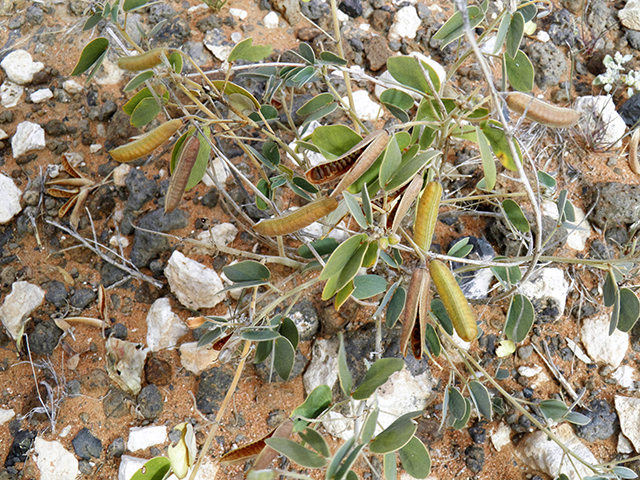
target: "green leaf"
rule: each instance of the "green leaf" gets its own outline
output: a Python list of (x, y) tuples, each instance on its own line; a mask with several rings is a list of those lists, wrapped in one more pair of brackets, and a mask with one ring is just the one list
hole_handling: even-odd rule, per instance
[(452, 335), (454, 330), (453, 325), (447, 312), (444, 304), (441, 299), (437, 298), (431, 301), (431, 311), (434, 315), (440, 324), (449, 335)]
[(379, 175), (380, 179), (380, 183), (382, 186), (386, 185), (389, 180), (396, 172), (401, 163), (402, 154), (398, 145), (396, 136), (394, 135), (389, 142), (384, 154)]
[(290, 78), (290, 81), (297, 85), (298, 88), (300, 88), (304, 85), (312, 80), (316, 73), (316, 69), (311, 66), (307, 66), (302, 69), (296, 74)]
[(345, 202), (353, 218), (360, 227), (361, 229), (366, 230), (368, 226), (367, 221), (360, 205), (355, 196), (347, 191), (344, 191), (343, 195)]
[(269, 279), (271, 275), (269, 269), (265, 266), (257, 261), (247, 260), (223, 268), (223, 272), (228, 279), (233, 282), (260, 281), (265, 281)]
[(492, 53), (495, 55), (500, 51), (504, 42), (511, 23), (511, 17), (510, 13), (506, 12), (505, 15), (501, 21), (496, 38), (494, 48)]
[(351, 373), (349, 370), (346, 357), (346, 353), (344, 343), (344, 337), (342, 332), (339, 332), (338, 335), (339, 341), (338, 364), (338, 375), (341, 387), (346, 396), (350, 395), (353, 388), (353, 378)]
[(603, 289), (603, 299), (605, 307), (612, 307), (619, 299), (619, 291), (618, 286), (610, 269), (606, 274)]
[(400, 56), (396, 57), (390, 57), (387, 61), (387, 67), (389, 72), (393, 77), (397, 81), (401, 84), (409, 87), (426, 94), (433, 95), (431, 88), (424, 75), (423, 70), (427, 73), (436, 91), (440, 91), (440, 80), (434, 69), (425, 62), (421, 62), (422, 69), (418, 59), (408, 56)]
[(85, 23), (83, 27), (83, 31), (86, 31), (91, 29), (94, 27), (102, 20), (103, 16), (102, 11), (98, 11), (98, 12), (89, 17)]
[(337, 472), (339, 468), (341, 462), (345, 459), (355, 443), (355, 437), (352, 437), (344, 443), (338, 450), (331, 461), (326, 471), (325, 480), (333, 479)]
[[(335, 239), (331, 238), (325, 238), (314, 241), (310, 244), (316, 251), (320, 256), (324, 256), (330, 254), (337, 248), (339, 244)], [(313, 259), (315, 258), (308, 245), (301, 245), (298, 250), (299, 255), (306, 259)]]
[(396, 171), (393, 176), (384, 187), (386, 192), (390, 192), (403, 186), (410, 182), (418, 172), (431, 162), (434, 157), (438, 156), (442, 152), (435, 150), (420, 153), (401, 165)]
[(449, 410), (453, 416), (457, 419), (461, 419), (465, 417), (466, 409), (465, 400), (458, 388), (454, 387), (449, 387), (449, 399), (448, 406)]
[(557, 187), (557, 182), (554, 177), (553, 177), (545, 172), (541, 171), (537, 171), (537, 176), (538, 180), (542, 186), (549, 190), (553, 190)]
[(258, 364), (264, 362), (268, 358), (271, 353), (273, 349), (274, 341), (266, 341), (264, 342), (259, 342), (256, 348), (256, 352), (254, 358), (254, 364)]
[(312, 113), (304, 120), (303, 125), (307, 125), (315, 120), (318, 120), (334, 112), (338, 107), (338, 102), (333, 102)]
[(509, 82), (514, 89), (523, 92), (529, 92), (533, 89), (534, 77), (534, 69), (532, 64), (528, 57), (522, 50), (518, 50), (516, 54), (515, 58), (511, 58), (506, 52), (503, 55), (503, 60)]
[(559, 193), (558, 199), (556, 203), (559, 213), (559, 220), (561, 223), (568, 222), (575, 222), (575, 211), (573, 206), (568, 198), (568, 192), (563, 188)]
[(273, 353), (274, 363), (274, 367), (279, 376), (286, 382), (288, 380), (293, 369), (295, 358), (295, 350), (291, 342), (285, 336), (279, 336), (275, 341)]
[(523, 233), (526, 233), (530, 231), (530, 225), (528, 221), (524, 215), (519, 205), (514, 201), (510, 199), (505, 199), (502, 204), (504, 210), (507, 218), (510, 223), (519, 231)]
[(246, 480), (274, 480), (280, 474), (275, 470), (270, 469), (258, 470), (252, 470), (254, 469), (248, 471), (246, 476)]
[(398, 418), (388, 427), (384, 430), (370, 443), (369, 448), (372, 453), (377, 454), (385, 454), (398, 450), (407, 444), (413, 436), (417, 428), (417, 424), (412, 420), (421, 415), (424, 411), (415, 411), (403, 415)]
[(465, 404), (465, 408), (466, 408), (464, 417), (460, 419), (455, 419), (451, 425), (453, 429), (460, 430), (466, 426), (470, 417), (471, 411), (471, 401), (464, 397)]
[(153, 77), (155, 73), (153, 70), (147, 70), (137, 75), (124, 87), (123, 91), (127, 92), (132, 91), (136, 89), (145, 82)]
[[(330, 278), (325, 285), (322, 295), (322, 300), (327, 300), (350, 283), (357, 274), (362, 265), (363, 260), (368, 248), (368, 243), (366, 240), (359, 245), (357, 249), (353, 254), (341, 267), (340, 273)], [(329, 265), (329, 263), (338, 252), (340, 247), (332, 254), (325, 268)], [(324, 269), (322, 274), (324, 274)]]
[(393, 373), (402, 369), (404, 365), (404, 360), (400, 358), (383, 358), (376, 361), (366, 373), (362, 382), (352, 394), (352, 398), (356, 400), (363, 400), (369, 398), (379, 386), (383, 385)]
[(354, 277), (354, 282), (355, 290), (353, 294), (354, 297), (361, 300), (366, 299), (385, 292), (387, 288), (387, 281), (383, 278), (377, 275), (362, 275)]
[(627, 288), (621, 288), (619, 294), (619, 301), (620, 305), (619, 320), (616, 328), (623, 332), (629, 332), (640, 317), (640, 302), (634, 292)]
[(322, 126), (315, 129), (312, 134), (312, 140), (314, 144), (328, 160), (336, 159), (348, 151), (362, 140), (362, 137), (350, 128), (343, 125), (330, 125), (328, 126)]
[(480, 151), (485, 178), (485, 184), (486, 190), (491, 191), (494, 189), (496, 181), (497, 175), (495, 163), (488, 140), (478, 125), (476, 128), (476, 134), (478, 138), (478, 142)]
[(590, 423), (592, 419), (591, 418), (579, 413), (575, 412), (569, 412), (565, 417), (566, 420), (571, 423), (578, 425), (586, 425)]
[(73, 76), (77, 76), (85, 72), (100, 60), (107, 51), (109, 44), (108, 38), (99, 37), (87, 44), (84, 48), (74, 69), (70, 75)]
[(403, 468), (411, 477), (419, 479), (424, 479), (428, 477), (431, 470), (431, 459), (428, 451), (420, 439), (414, 436), (413, 436), (407, 444), (401, 448), (398, 452)]
[(399, 287), (395, 292), (392, 297), (387, 308), (385, 319), (385, 324), (389, 329), (393, 328), (401, 313), (404, 308), (406, 297), (406, 292), (403, 287)]
[(511, 20), (506, 39), (506, 51), (510, 58), (514, 59), (516, 56), (520, 46), (524, 33), (524, 27), (525, 23), (524, 18), (521, 12), (516, 11), (513, 15)]
[(302, 41), (299, 45), (299, 49), (300, 55), (308, 64), (313, 65), (315, 64), (316, 60), (314, 52), (310, 45)]
[(285, 456), (302, 467), (311, 468), (321, 468), (325, 466), (326, 462), (325, 458), (293, 441), (285, 438), (276, 437), (272, 437), (265, 440), (265, 443), (279, 453)]
[(333, 253), (327, 262), (320, 277), (320, 280), (326, 280), (339, 274), (343, 269), (348, 261), (356, 252), (362, 244), (366, 243), (368, 238), (366, 234), (359, 234), (348, 239), (339, 246)]
[(409, 116), (407, 113), (413, 106), (414, 102), (413, 98), (405, 92), (391, 88), (384, 91), (380, 96), (380, 100), (385, 107), (398, 119), (403, 122), (409, 121)]
[[(490, 267), (492, 272), (496, 278), (505, 288), (509, 288), (520, 280), (522, 276), (522, 272), (518, 266), (506, 267), (501, 267), (493, 266)], [(493, 261), (497, 261), (505, 259), (505, 257), (496, 257)]]
[(324, 457), (330, 457), (330, 451), (328, 446), (322, 435), (315, 430), (310, 428), (306, 428), (303, 432), (299, 432), (298, 435), (318, 453)]
[(131, 480), (162, 480), (171, 467), (170, 460), (164, 457), (155, 457), (146, 462), (142, 468), (135, 473), (131, 478)]
[(272, 329), (263, 328), (261, 329), (251, 330), (247, 329), (243, 330), (241, 334), (241, 338), (245, 340), (259, 342), (274, 340), (281, 336), (277, 331)]
[(479, 412), (490, 421), (492, 421), (492, 403), (491, 398), (487, 389), (484, 385), (477, 381), (471, 381), (469, 384), (469, 389), (471, 397)]
[(295, 324), (288, 316), (282, 319), (278, 329), (278, 331), (281, 335), (289, 340), (292, 345), (294, 350), (297, 349), (299, 342), (299, 333), (297, 328)]
[(180, 52), (176, 50), (170, 54), (168, 59), (170, 64), (172, 67), (173, 71), (177, 74), (181, 74), (183, 67), (183, 58)]
[[(464, 27), (462, 13), (458, 11), (431, 37), (435, 40), (442, 40), (442, 44), (441, 48), (456, 40), (464, 35)], [(467, 8), (471, 31), (483, 20), (484, 15), (479, 7), (471, 6)]]
[(533, 306), (530, 300), (522, 294), (515, 294), (511, 301), (507, 315), (507, 322), (505, 327), (505, 331), (507, 338), (515, 343), (519, 343), (526, 339), (529, 332), (535, 320), (535, 314)]
[(633, 479), (638, 477), (638, 475), (632, 470), (626, 467), (620, 466), (616, 466), (611, 470), (617, 475), (621, 478), (624, 479)]
[(457, 242), (451, 247), (447, 253), (450, 256), (454, 256), (459, 258), (463, 258), (470, 253), (473, 249), (473, 245), (469, 245), (469, 237), (465, 237)]
[(161, 107), (153, 97), (149, 97), (143, 99), (138, 103), (133, 112), (130, 119), (131, 125), (138, 128), (146, 125), (153, 121), (161, 111)]
[[(306, 418), (315, 419), (327, 409), (331, 403), (332, 397), (331, 390), (328, 385), (318, 385), (309, 395), (305, 401), (292, 412), (291, 418), (301, 417)], [(294, 423), (294, 432), (302, 431), (306, 427), (308, 422), (305, 420), (296, 420)]]
[(147, 4), (149, 0), (125, 0), (123, 6), (123, 11), (128, 12), (141, 7)]
[(539, 403), (539, 407), (541, 411), (545, 417), (554, 421), (558, 421), (562, 419), (569, 411), (568, 407), (566, 406), (564, 402), (557, 400), (545, 400)]
[(311, 114), (334, 102), (334, 98), (333, 94), (329, 93), (322, 93), (322, 94), (315, 96), (296, 111), (297, 115), (302, 116), (310, 115)]
[(537, 13), (537, 8), (536, 4), (531, 2), (527, 0), (523, 0), (520, 5), (517, 9), (523, 16), (525, 23), (533, 20)]
[(431, 324), (427, 323), (425, 327), (424, 335), (430, 350), (434, 357), (439, 357), (441, 352), (442, 348), (439, 338), (434, 328)]
[(376, 427), (379, 414), (379, 408), (376, 408), (370, 412), (365, 421), (362, 430), (361, 438), (361, 442), (365, 444), (369, 443), (375, 432)]
[(271, 46), (253, 46), (252, 43), (253, 39), (249, 37), (236, 45), (231, 52), (227, 61), (232, 62), (238, 60), (244, 60), (251, 63), (258, 62), (271, 54), (272, 50)]
[(324, 51), (319, 54), (320, 59), (325, 63), (334, 64), (341, 66), (347, 65), (347, 61), (341, 57), (329, 51)]
[[(272, 192), (269, 185), (265, 179), (261, 178), (256, 185), (256, 187), (264, 196), (268, 198), (272, 198)], [(256, 195), (255, 199), (257, 208), (264, 211), (269, 207), (261, 198)]]
[[(503, 126), (499, 122), (492, 120), (480, 122), (481, 129), (489, 141), (494, 154), (506, 168), (512, 171), (517, 171), (516, 165), (510, 150), (509, 147), (509, 139), (506, 137)], [(521, 162), (522, 159), (522, 154), (518, 143), (514, 138), (514, 148)]]
[(344, 461), (340, 466), (333, 477), (336, 480), (342, 480), (346, 478), (351, 468), (357, 459), (365, 445), (359, 444), (351, 451)]
[[(137, 106), (143, 99), (148, 98), (152, 98), (153, 96), (148, 88), (145, 88), (136, 93), (122, 108), (124, 113), (131, 116), (133, 112)], [(182, 141), (186, 138), (186, 134), (181, 137)], [(163, 101), (169, 98), (167, 93), (166, 99), (163, 95)], [(174, 146), (174, 151), (176, 150)]]
[(397, 473), (396, 456), (395, 452), (391, 452), (384, 455), (383, 460), (383, 464), (384, 476), (385, 480), (397, 480)]

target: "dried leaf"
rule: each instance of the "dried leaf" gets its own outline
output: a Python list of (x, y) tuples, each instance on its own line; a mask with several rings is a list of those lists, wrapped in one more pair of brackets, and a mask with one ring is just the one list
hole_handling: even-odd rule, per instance
[(82, 210), (87, 199), (89, 194), (89, 189), (85, 187), (80, 192), (77, 197), (77, 201), (76, 202), (69, 221), (73, 228), (77, 229), (80, 219), (82, 215)]
[(68, 161), (68, 157), (66, 154), (62, 156), (62, 160), (61, 162), (64, 169), (67, 173), (73, 177), (78, 178), (83, 178), (82, 174)]
[(76, 188), (72, 189), (50, 188), (47, 189), (47, 194), (53, 197), (58, 198), (70, 198), (78, 194), (80, 190)]
[(93, 180), (82, 177), (74, 177), (72, 178), (68, 178), (51, 180), (46, 183), (47, 186), (57, 186), (80, 187), (94, 185), (95, 182)]
[(58, 214), (59, 218), (63, 218), (68, 212), (76, 203), (78, 199), (78, 195), (75, 195), (67, 201), (59, 210)]

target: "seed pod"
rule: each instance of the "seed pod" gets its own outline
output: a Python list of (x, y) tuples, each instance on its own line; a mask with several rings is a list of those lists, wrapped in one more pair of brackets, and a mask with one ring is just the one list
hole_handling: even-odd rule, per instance
[(179, 129), (182, 124), (182, 120), (178, 119), (174, 119), (161, 125), (137, 140), (121, 146), (114, 149), (109, 152), (113, 159), (119, 162), (129, 162), (149, 154), (169, 139)]
[(634, 174), (640, 174), (640, 164), (638, 158), (638, 146), (640, 139), (640, 128), (636, 128), (633, 134), (629, 143), (629, 153), (628, 155), (630, 168)]
[(279, 217), (261, 221), (254, 226), (254, 230), (258, 233), (265, 236), (279, 236), (293, 233), (307, 226), (334, 211), (338, 207), (339, 201), (332, 197), (323, 197), (292, 212)]
[(431, 260), (429, 267), (430, 273), (437, 291), (441, 299), (457, 333), (464, 341), (471, 342), (476, 338), (478, 331), (474, 315), (463, 293), (451, 272), (444, 263), (438, 260)]
[(140, 71), (150, 69), (162, 63), (162, 55), (168, 55), (168, 49), (164, 48), (156, 48), (139, 55), (135, 55), (123, 57), (120, 57), (117, 62), (119, 68), (129, 71)]
[(429, 271), (425, 268), (420, 268), (413, 271), (408, 289), (406, 305), (404, 310), (403, 325), (400, 340), (400, 350), (403, 356), (406, 356), (409, 343), (411, 340), (412, 353), (417, 360), (421, 359), (424, 352), (425, 336), (427, 317), (427, 311), (430, 299), (429, 288), (430, 278)]
[(423, 181), (421, 176), (417, 175), (413, 179), (404, 192), (403, 191), (402, 197), (394, 216), (391, 231), (396, 232), (401, 223), (413, 202), (419, 194)]
[(506, 102), (509, 108), (518, 114), (523, 115), (530, 120), (552, 128), (568, 128), (576, 124), (580, 117), (579, 111), (569, 108), (558, 107), (521, 92), (512, 92), (507, 95)]
[(187, 139), (183, 146), (175, 167), (165, 198), (165, 213), (170, 213), (179, 205), (184, 193), (192, 170), (197, 158), (200, 147), (200, 141), (196, 133)]
[(430, 248), (435, 229), (440, 202), (442, 194), (442, 186), (437, 182), (431, 181), (426, 186), (417, 206), (416, 213), (416, 217), (414, 225), (414, 240), (416, 244), (422, 250), (427, 252)]

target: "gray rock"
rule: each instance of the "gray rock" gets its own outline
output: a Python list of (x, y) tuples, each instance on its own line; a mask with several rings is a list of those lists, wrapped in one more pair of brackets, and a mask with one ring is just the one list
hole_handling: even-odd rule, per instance
[(25, 15), (19, 15), (11, 18), (8, 23), (7, 28), (10, 30), (15, 30), (20, 28), (26, 23), (26, 19)]
[(103, 410), (106, 417), (119, 418), (128, 415), (130, 411), (130, 406), (133, 402), (132, 398), (121, 390), (113, 388), (103, 400)]
[(301, 342), (311, 340), (317, 332), (320, 324), (317, 310), (315, 308), (310, 300), (304, 299), (293, 306), (289, 316), (296, 326), (299, 334), (299, 338)]
[(204, 206), (212, 209), (216, 207), (219, 199), (219, 195), (216, 189), (212, 189), (203, 196), (200, 203)]
[(125, 453), (126, 449), (126, 445), (123, 437), (118, 437), (108, 446), (107, 451), (107, 457), (121, 457)]
[[(312, 20), (318, 20), (324, 15), (330, 12), (327, 11), (328, 4), (319, 0), (310, 0), (306, 2), (300, 2), (301, 13), (306, 16)], [(360, 8), (362, 9), (362, 5)]]
[(164, 45), (174, 48), (178, 48), (186, 42), (190, 35), (190, 31), (189, 23), (181, 17), (175, 17), (165, 23), (151, 40), (152, 45), (153, 47)]
[(92, 457), (99, 458), (102, 452), (102, 444), (101, 440), (91, 434), (88, 428), (81, 429), (72, 441), (72, 442), (76, 455), (85, 460), (90, 460)]
[(117, 110), (117, 104), (112, 100), (106, 100), (100, 108), (98, 116), (98, 121), (105, 122), (111, 119)]
[(362, 15), (363, 9), (361, 0), (343, 0), (337, 8), (348, 15), (352, 18), (356, 18)]
[(206, 33), (211, 30), (215, 28), (220, 28), (223, 26), (222, 19), (217, 15), (210, 15), (200, 20), (196, 24), (196, 26), (201, 32)]
[[(625, 36), (629, 44), (632, 48), (636, 50), (640, 50), (640, 31), (632, 30), (627, 30), (625, 34)], [(622, 114), (619, 110), (619, 112), (622, 117)]]
[(100, 270), (101, 276), (101, 283), (105, 288), (110, 286), (121, 280), (126, 277), (128, 273), (121, 269), (109, 263), (104, 262)]
[(81, 289), (77, 289), (70, 298), (70, 303), (73, 307), (81, 309), (85, 308), (95, 300), (97, 296), (93, 290), (89, 288), (83, 288)]
[[(265, 361), (255, 365), (256, 371), (260, 379), (264, 383), (272, 383), (285, 381), (280, 377), (275, 370), (272, 373), (271, 378), (269, 378), (269, 373), (271, 369), (271, 362), (272, 356), (270, 355)], [(295, 356), (293, 368), (287, 380), (286, 381), (289, 381), (299, 376), (310, 362), (299, 350), (297, 350)]]
[(64, 283), (56, 280), (50, 282), (45, 286), (46, 290), (45, 299), (48, 302), (53, 304), (58, 308), (62, 308), (66, 306), (66, 301), (68, 297), (68, 292)]
[(465, 462), (470, 471), (474, 473), (479, 473), (484, 466), (485, 461), (484, 456), (484, 449), (476, 445), (471, 445), (465, 449)]
[(17, 463), (25, 462), (28, 453), (37, 434), (37, 431), (18, 430), (13, 437), (13, 440), (4, 464), (5, 467), (11, 467)]
[(54, 350), (58, 344), (60, 338), (63, 332), (52, 320), (44, 321), (37, 325), (32, 333), (28, 335), (29, 341), (29, 348), (33, 354), (42, 355), (52, 355)]
[(518, 348), (517, 352), (520, 359), (525, 360), (529, 358), (533, 352), (533, 347), (530, 345), (525, 345)]
[(216, 413), (230, 386), (234, 375), (234, 370), (225, 364), (224, 366), (212, 368), (206, 371), (201, 374), (196, 397), (196, 402), (198, 410), (205, 414), (209, 414)]
[[(198, 42), (188, 41), (182, 46), (182, 51), (189, 55), (195, 62), (198, 66), (202, 67), (210, 65), (214, 60), (212, 55), (204, 46), (203, 42)], [(194, 70), (190, 62), (185, 62), (184, 65), (186, 71)]]
[[(627, 126), (631, 127), (637, 122), (640, 117), (640, 91), (631, 97), (622, 105), (618, 111), (618, 113), (625, 122)], [(633, 31), (633, 33), (637, 35), (639, 50), (640, 48), (640, 32)], [(632, 31), (631, 30), (627, 32), (627, 36), (629, 39), (629, 35)]]
[(148, 20), (150, 24), (155, 26), (158, 23), (164, 20), (168, 20), (172, 18), (178, 14), (170, 5), (162, 3), (150, 5), (149, 9)]
[(128, 331), (126, 326), (121, 323), (116, 323), (110, 328), (105, 330), (105, 334), (107, 338), (109, 337), (113, 337), (117, 338), (121, 340), (126, 340), (128, 335)]
[[(130, 123), (130, 117), (120, 110), (110, 120), (107, 125), (107, 131), (106, 140), (104, 146), (105, 150), (110, 150), (123, 144), (127, 143), (132, 136), (140, 133), (138, 129), (134, 128)], [(96, 103), (90, 99), (96, 93), (90, 90), (87, 94), (88, 103)], [(132, 169), (133, 172), (136, 169)]]
[(129, 197), (124, 210), (124, 216), (121, 227), (121, 231), (123, 235), (129, 235), (134, 232), (131, 223), (135, 217), (135, 212), (142, 209), (144, 205), (158, 194), (159, 190), (157, 182), (152, 179), (148, 179), (142, 171), (134, 168), (130, 171), (125, 180), (125, 185), (129, 193)]
[(142, 415), (149, 420), (155, 420), (163, 410), (164, 404), (161, 392), (159, 390), (155, 385), (151, 384), (144, 387), (138, 395), (137, 400), (138, 407)]
[[(130, 257), (133, 264), (138, 267), (144, 267), (159, 254), (169, 249), (170, 244), (167, 238), (162, 236), (136, 229)], [(177, 229), (185, 228), (188, 224), (189, 214), (181, 210), (175, 210), (169, 214), (165, 214), (163, 209), (158, 209), (142, 217), (138, 223), (142, 229), (158, 232), (168, 232)]]
[(82, 460), (78, 462), (78, 468), (80, 472), (81, 473), (85, 475), (91, 475), (92, 473), (92, 469), (91, 462), (90, 462), (86, 460)]
[(44, 21), (44, 13), (42, 9), (36, 5), (32, 5), (27, 8), (26, 13), (26, 18), (27, 22), (33, 25), (41, 25)]
[(619, 432), (620, 429), (618, 417), (615, 411), (612, 411), (611, 407), (605, 400), (596, 399), (589, 404), (587, 409), (581, 409), (577, 412), (591, 418), (591, 422), (586, 425), (574, 425), (574, 430), (577, 436), (584, 439), (589, 442), (597, 440), (604, 440)]
[(572, 46), (575, 45), (580, 34), (575, 25), (576, 24), (572, 16), (568, 10), (564, 9), (557, 11), (555, 11), (549, 15), (549, 24), (547, 30), (547, 32), (555, 45), (562, 46), (568, 45)]
[(540, 89), (545, 90), (550, 87), (557, 85), (567, 70), (567, 63), (564, 55), (552, 42), (542, 43), (535, 42), (530, 44), (525, 50), (528, 55), (535, 68), (535, 81)]
[(591, 203), (592, 205), (597, 201), (590, 219), (596, 226), (602, 229), (609, 226), (616, 226), (632, 224), (640, 219), (640, 185), (617, 183), (619, 182), (602, 182), (594, 184), (591, 194)]
[(79, 380), (75, 379), (66, 383), (65, 387), (65, 391), (68, 396), (71, 397), (79, 396), (81, 393), (81, 384)]
[(617, 19), (613, 9), (606, 0), (595, 0), (590, 3), (586, 18), (586, 23), (591, 29), (594, 35), (601, 35), (609, 28), (618, 28), (618, 19)]

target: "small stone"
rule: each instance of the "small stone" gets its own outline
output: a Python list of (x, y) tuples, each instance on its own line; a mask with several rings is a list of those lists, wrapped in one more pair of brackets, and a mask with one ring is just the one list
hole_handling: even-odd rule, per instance
[(128, 415), (130, 411), (130, 406), (132, 403), (132, 398), (119, 389), (112, 389), (109, 393), (103, 400), (103, 410), (106, 417), (119, 418)]
[(399, 40), (403, 38), (410, 39), (415, 39), (417, 31), (421, 24), (421, 21), (414, 6), (407, 6), (399, 9), (394, 18), (394, 22), (391, 27), (388, 34), (389, 40)]
[(75, 480), (79, 473), (78, 466), (78, 462), (71, 452), (67, 451), (60, 442), (55, 441), (49, 442), (37, 437), (34, 443), (34, 448), (37, 458), (36, 463), (41, 475), (41, 480)]
[(640, 0), (629, 0), (625, 5), (623, 9), (618, 12), (618, 15), (622, 24), (627, 28), (634, 30), (640, 30)]
[(624, 357), (629, 346), (629, 334), (618, 330), (609, 335), (609, 318), (607, 314), (585, 319), (583, 325), (581, 332), (581, 340), (586, 349), (588, 354), (594, 362), (601, 363), (609, 365), (615, 369), (620, 365)]
[(234, 17), (239, 19), (242, 20), (246, 19), (248, 15), (247, 11), (241, 9), (235, 8), (230, 8), (229, 10), (229, 14)]
[(91, 434), (88, 428), (83, 428), (72, 441), (75, 452), (79, 457), (86, 460), (90, 460), (92, 457), (99, 458), (102, 452), (102, 444), (101, 440)]
[(86, 460), (80, 460), (78, 464), (80, 473), (84, 474), (85, 475), (91, 475), (93, 470), (90, 462)]
[(196, 395), (196, 402), (198, 410), (205, 414), (217, 413), (221, 403), (225, 396), (233, 378), (233, 371), (229, 366), (225, 366), (216, 367), (209, 369), (201, 374)]
[(112, 337), (122, 340), (126, 340), (128, 336), (128, 332), (127, 328), (124, 324), (120, 323), (116, 323), (110, 328), (105, 330), (105, 334), (107, 338)]
[(589, 403), (587, 409), (582, 409), (576, 410), (580, 413), (592, 420), (587, 425), (575, 425), (574, 430), (577, 436), (591, 443), (597, 440), (605, 440), (615, 434), (619, 431), (619, 424), (618, 417), (609, 404), (605, 400), (596, 399)]
[(45, 89), (40, 89), (32, 93), (30, 96), (31, 101), (36, 104), (45, 102), (50, 99), (53, 98), (53, 94), (49, 88), (43, 88)]
[[(4, 107), (8, 109), (17, 106), (24, 92), (24, 87), (7, 80), (0, 85), (0, 104)], [(7, 113), (6, 111), (2, 113)]]
[(30, 151), (35, 150), (42, 150), (46, 146), (44, 129), (40, 125), (26, 121), (18, 124), (16, 131), (11, 140), (12, 152), (13, 158), (17, 158)]
[(622, 143), (620, 139), (625, 133), (626, 129), (626, 123), (616, 111), (612, 96), (582, 96), (577, 98), (574, 104), (574, 108), (581, 113), (579, 125), (584, 135), (590, 137), (590, 140), (596, 144), (611, 146), (615, 148), (619, 147)]
[(86, 395), (91, 397), (98, 398), (103, 397), (109, 391), (110, 385), (108, 376), (104, 369), (99, 368), (93, 370), (81, 379), (83, 390)]
[(172, 310), (170, 302), (168, 298), (159, 298), (154, 302), (149, 310), (146, 320), (147, 324), (147, 335), (146, 337), (147, 345), (151, 351), (157, 351), (175, 346), (180, 338), (188, 332), (188, 328), (183, 323), (179, 317)]
[(344, 12), (352, 18), (356, 18), (362, 15), (363, 11), (363, 8), (361, 0), (343, 0), (338, 7), (340, 11)]
[(221, 302), (224, 298), (224, 294), (216, 293), (224, 288), (222, 281), (215, 271), (205, 267), (199, 263), (186, 257), (178, 251), (175, 251), (170, 258), (165, 271), (171, 290), (183, 305), (196, 310), (200, 308), (210, 308)]
[(118, 437), (111, 443), (107, 449), (107, 457), (121, 457), (124, 453), (126, 451), (126, 447), (125, 442), (123, 437)]
[(0, 65), (5, 71), (9, 80), (19, 85), (25, 85), (31, 82), (35, 73), (44, 69), (44, 64), (40, 62), (34, 62), (30, 54), (24, 50), (15, 50), (7, 55), (0, 63)]
[(84, 89), (84, 87), (80, 84), (74, 80), (68, 80), (64, 82), (62, 86), (64, 90), (65, 91), (70, 94), (76, 94), (81, 93)]
[(88, 288), (82, 288), (76, 290), (70, 298), (70, 304), (74, 307), (80, 309), (84, 309), (96, 299), (97, 295), (92, 289)]
[(520, 359), (525, 360), (529, 358), (533, 352), (533, 346), (529, 345), (525, 345), (518, 348), (517, 352)]
[(127, 442), (127, 449), (132, 452), (149, 448), (149, 447), (164, 444), (167, 440), (167, 426), (159, 426), (151, 425), (153, 426), (141, 427), (132, 427), (129, 432), (129, 438)]
[(4, 174), (0, 173), (0, 195), (2, 199), (0, 203), (0, 224), (7, 224), (16, 215), (22, 211), (21, 202), (20, 202), (22, 194), (21, 190), (17, 187), (12, 179)]
[(184, 343), (179, 347), (181, 365), (187, 370), (197, 375), (199, 375), (211, 366), (219, 356), (219, 352), (206, 346), (198, 347), (197, 342), (187, 342), (189, 343)]
[(169, 385), (172, 379), (172, 368), (170, 363), (159, 358), (152, 353), (147, 356), (144, 370), (146, 381), (151, 384), (162, 386)]
[(21, 281), (12, 283), (12, 290), (10, 294), (6, 296), (0, 310), (0, 321), (14, 340), (18, 340), (26, 321), (31, 314), (44, 300), (45, 292), (39, 287), (24, 281)]
[(615, 406), (619, 419), (621, 431), (633, 445), (636, 451), (640, 451), (640, 399), (636, 398), (615, 395)]
[(33, 354), (42, 355), (53, 355), (54, 350), (58, 344), (60, 338), (64, 331), (56, 325), (54, 321), (50, 320), (51, 321), (44, 321), (39, 323), (31, 334), (28, 335), (29, 341), (29, 346)]
[(503, 447), (511, 443), (510, 438), (511, 433), (511, 429), (504, 423), (500, 423), (500, 424), (496, 432), (491, 435), (491, 441), (494, 447), (497, 451), (501, 451)]
[[(357, 117), (364, 121), (369, 121), (373, 122), (379, 119), (382, 114), (382, 110), (381, 106), (372, 100), (366, 90), (359, 90), (352, 93)], [(345, 96), (342, 100), (345, 104), (349, 104), (349, 99)]]
[(141, 391), (137, 398), (138, 408), (141, 414), (148, 420), (153, 420), (157, 418), (163, 410), (164, 404), (162, 395), (157, 386), (151, 384), (144, 387)]
[(484, 458), (484, 449), (476, 445), (471, 445), (465, 449), (465, 462), (470, 471), (474, 473), (479, 473), (484, 466), (485, 461)]
[(273, 29), (278, 28), (279, 20), (278, 14), (276, 12), (272, 11), (267, 14), (263, 19), (263, 23), (265, 27), (269, 29)]

